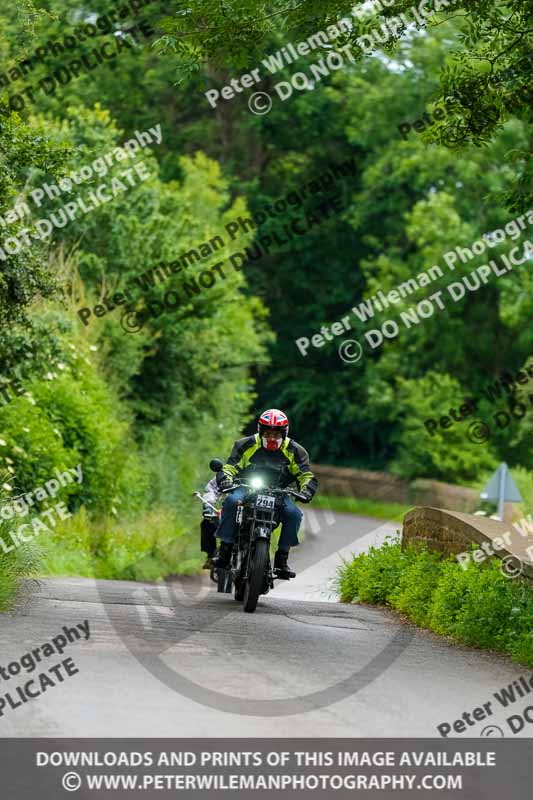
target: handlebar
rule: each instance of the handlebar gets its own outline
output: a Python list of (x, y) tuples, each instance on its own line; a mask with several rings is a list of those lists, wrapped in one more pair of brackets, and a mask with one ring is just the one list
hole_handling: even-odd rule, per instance
[(307, 502), (309, 499), (307, 496), (297, 492), (291, 491), (290, 490), (290, 494), (291, 494), (297, 499)]
[(208, 506), (213, 510), (214, 514), (218, 516), (218, 509), (213, 504), (208, 501), (198, 492), (194, 492), (192, 496), (197, 498), (202, 501), (203, 504)]
[(291, 495), (297, 499), (304, 501), (307, 501), (308, 498), (304, 495), (288, 488), (280, 488), (276, 487), (272, 488), (266, 487), (256, 487), (242, 481), (237, 480), (229, 487), (227, 489), (221, 490), (221, 493), (226, 494), (241, 486), (259, 492), (264, 489), (271, 493), (278, 494), (284, 494)]

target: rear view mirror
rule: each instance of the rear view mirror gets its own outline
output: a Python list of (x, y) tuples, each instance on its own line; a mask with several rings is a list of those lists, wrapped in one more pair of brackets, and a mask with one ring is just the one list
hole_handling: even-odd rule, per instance
[(223, 461), (219, 459), (216, 458), (211, 460), (209, 464), (209, 468), (214, 472), (218, 472), (222, 469), (223, 465)]

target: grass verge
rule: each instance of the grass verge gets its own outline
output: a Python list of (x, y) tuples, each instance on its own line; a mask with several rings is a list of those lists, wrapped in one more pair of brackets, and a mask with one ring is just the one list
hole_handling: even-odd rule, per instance
[(334, 497), (317, 494), (313, 499), (310, 508), (328, 509), (333, 511), (356, 514), (356, 515), (373, 517), (384, 520), (397, 521), (403, 519), (404, 515), (414, 507), (393, 503), (383, 503), (376, 501), (350, 497)]
[[(30, 543), (5, 554), (0, 548), (0, 610), (7, 610), (14, 600), (21, 579), (39, 576), (74, 576), (116, 580), (159, 581), (170, 575), (188, 575), (198, 573), (204, 560), (200, 548), (199, 534), (200, 514), (195, 506), (181, 513), (164, 506), (139, 514), (130, 520), (111, 516), (92, 518), (83, 507), (71, 518), (57, 522), (46, 531), (40, 532)], [(314, 507), (390, 520), (400, 520), (410, 508), (397, 504), (386, 504), (368, 500), (318, 495), (313, 501)], [(16, 532), (19, 522), (29, 522), (25, 519), (1, 523), (0, 530), (4, 530), (4, 540), (10, 544), (9, 530)], [(272, 537), (272, 554), (277, 547), (280, 531), (278, 526)], [(300, 531), (300, 541), (304, 540), (306, 531)]]
[[(54, 529), (40, 535), (40, 542), (43, 552), (41, 571), (43, 575), (60, 576), (64, 575), (121, 580), (154, 581), (161, 580), (170, 575), (188, 575), (200, 572), (204, 557), (200, 550), (200, 506), (196, 504), (189, 510), (179, 513), (164, 506), (136, 516), (129, 521), (112, 517), (91, 518), (83, 507), (73, 518), (58, 523)], [(272, 534), (271, 547), (272, 554), (276, 550), (281, 530), (279, 526)], [(300, 540), (304, 538), (303, 531)]]
[(8, 610), (14, 603), (17, 596), (22, 579), (33, 578), (37, 576), (39, 565), (39, 549), (29, 544), (24, 544), (19, 547), (15, 548), (9, 534), (10, 527), (3, 521), (0, 525), (0, 535), (3, 543), (0, 547), (0, 612)]
[(192, 575), (200, 569), (202, 561), (199, 545), (199, 532), (179, 519), (179, 515), (173, 510), (162, 508), (139, 514), (129, 521), (110, 517), (92, 519), (83, 507), (75, 516), (58, 524), (54, 529), (39, 536), (43, 554), (41, 572), (47, 575), (72, 575), (102, 579), (149, 581), (156, 581), (175, 574)]
[(533, 586), (524, 579), (511, 580), (502, 574), (500, 560), (496, 558), (479, 563), (470, 561), (464, 570), (453, 556), (445, 557), (424, 547), (410, 545), (402, 550), (399, 537), (389, 537), (381, 548), (372, 548), (340, 566), (337, 578), (337, 585), (341, 602), (361, 602), (388, 606), (406, 615), (416, 624), (448, 637), (453, 641), (475, 647), (494, 650), (510, 655), (515, 661), (533, 667)]

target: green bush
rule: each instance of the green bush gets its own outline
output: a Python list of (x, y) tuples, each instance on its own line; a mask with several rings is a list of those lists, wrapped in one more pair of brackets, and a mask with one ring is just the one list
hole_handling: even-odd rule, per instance
[(26, 382), (25, 394), (0, 407), (0, 464), (17, 476), (12, 486), (16, 493), (28, 492), (53, 477), (56, 469), (62, 471), (82, 463), (83, 482), (70, 484), (61, 489), (61, 501), (70, 496), (69, 508), (75, 509), (85, 504), (92, 512), (107, 513), (123, 504), (131, 511), (140, 506), (147, 493), (147, 481), (142, 461), (130, 434), (128, 421), (120, 416), (118, 400), (99, 374), (97, 360), (87, 344), (70, 345), (72, 350), (68, 361), (52, 365), (46, 376)]
[(527, 469), (519, 466), (513, 466), (512, 473), (523, 499), (522, 510), (523, 508), (524, 513), (533, 513), (533, 471)]
[(443, 562), (439, 554), (423, 549), (407, 548), (405, 553), (404, 568), (399, 577), (397, 584), (388, 597), (388, 602), (397, 610), (407, 614), (417, 625), (426, 626), (429, 620), (428, 613), (431, 608), (431, 600), (442, 571)]
[[(0, 612), (5, 611), (12, 606), (20, 587), (20, 583), (23, 578), (35, 577), (38, 571), (39, 549), (32, 543), (24, 543), (18, 547), (14, 547), (13, 541), (9, 534), (15, 527), (11, 521), (0, 520), (0, 537), (3, 541), (0, 545)], [(0, 506), (9, 499), (0, 490)]]
[(386, 604), (406, 614), (417, 624), (471, 646), (496, 650), (506, 653), (519, 662), (533, 667), (533, 587), (524, 579), (509, 580), (501, 571), (501, 562), (496, 558), (480, 563), (470, 561), (465, 570), (452, 555), (446, 558), (423, 547), (409, 545), (403, 550), (399, 539), (387, 541), (380, 549), (373, 548), (340, 567), (338, 575), (338, 585), (341, 602), (359, 601)]
[(54, 468), (65, 470), (81, 462), (80, 454), (75, 450), (71, 451), (65, 446), (60, 432), (48, 418), (44, 410), (34, 404), (33, 398), (23, 396), (12, 400), (9, 404), (0, 407), (0, 465), (16, 477), (8, 480), (13, 489), (13, 496), (20, 493), (28, 492), (41, 485), (50, 478), (54, 477)]
[(71, 518), (58, 523), (49, 533), (41, 534), (40, 541), (44, 554), (41, 568), (44, 574), (57, 575), (71, 574), (101, 579), (157, 581), (171, 574), (188, 574), (198, 571), (202, 561), (198, 550), (198, 535), (189, 535), (189, 529), (172, 509), (161, 508), (139, 514), (129, 520), (112, 516), (92, 518), (83, 506), (78, 513)]
[(389, 537), (380, 549), (371, 547), (367, 553), (360, 554), (350, 563), (346, 562), (340, 572), (339, 579), (339, 593), (343, 602), (351, 602), (356, 598), (364, 602), (379, 604), (387, 603), (389, 596), (397, 585), (404, 568), (405, 554), (401, 549), (400, 542), (393, 537)]
[(530, 585), (522, 581), (511, 581), (510, 591), (513, 601), (510, 614), (510, 619), (507, 628), (506, 650), (516, 660), (522, 663), (533, 664), (533, 592)]
[(34, 549), (27, 545), (23, 545), (9, 553), (0, 552), (0, 612), (8, 610), (12, 606), (20, 587), (21, 579), (33, 577), (37, 574), (38, 566), (38, 552)]
[[(481, 570), (475, 565), (463, 571), (458, 565), (450, 564), (443, 584), (438, 586), (434, 596), (431, 611), (431, 617), (434, 630), (450, 634), (468, 644), (495, 649), (505, 649), (507, 637), (507, 627), (512, 614), (513, 602), (512, 584), (501, 572), (500, 561), (491, 560)], [(463, 572), (463, 580), (457, 580), (457, 568)], [(457, 585), (461, 586), (462, 592), (458, 594)], [(445, 625), (441, 624), (440, 619), (445, 620)], [(449, 602), (448, 593), (453, 600)]]
[(453, 635), (458, 618), (468, 593), (470, 578), (468, 571), (458, 568), (458, 564), (450, 560), (443, 564), (440, 579), (433, 595), (430, 609), (428, 613), (428, 623), (430, 628), (436, 632), (445, 635)]

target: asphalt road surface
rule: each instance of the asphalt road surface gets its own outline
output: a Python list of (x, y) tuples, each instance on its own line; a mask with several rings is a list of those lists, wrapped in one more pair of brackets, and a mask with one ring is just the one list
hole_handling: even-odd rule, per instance
[[(34, 672), (0, 681), (1, 696), (64, 659), (71, 658), (79, 672), (54, 681), (41, 695), (12, 709), (8, 703), (0, 717), (0, 736), (91, 737), (195, 737), (199, 736), (278, 737), (346, 736), (361, 737), (439, 737), (437, 725), (452, 721), (492, 700), (491, 713), (455, 736), (496, 735), (494, 725), (512, 737), (505, 719), (527, 706), (527, 697), (505, 710), (492, 696), (520, 675), (529, 676), (532, 671), (492, 654), (451, 646), (443, 639), (403, 622), (386, 610), (337, 603), (332, 578), (341, 559), (381, 541), (398, 526), (366, 518), (316, 511), (307, 513), (305, 542), (290, 555), (299, 576), (260, 599), (256, 614), (245, 614), (231, 595), (217, 594), (207, 577), (180, 579), (160, 585), (67, 578), (48, 580), (18, 610), (0, 617), (0, 667), (21, 659), (24, 654), (63, 634), (62, 629), (89, 621), (90, 636), (67, 643), (63, 655), (46, 657)], [(527, 724), (518, 736), (532, 736), (533, 725)]]

